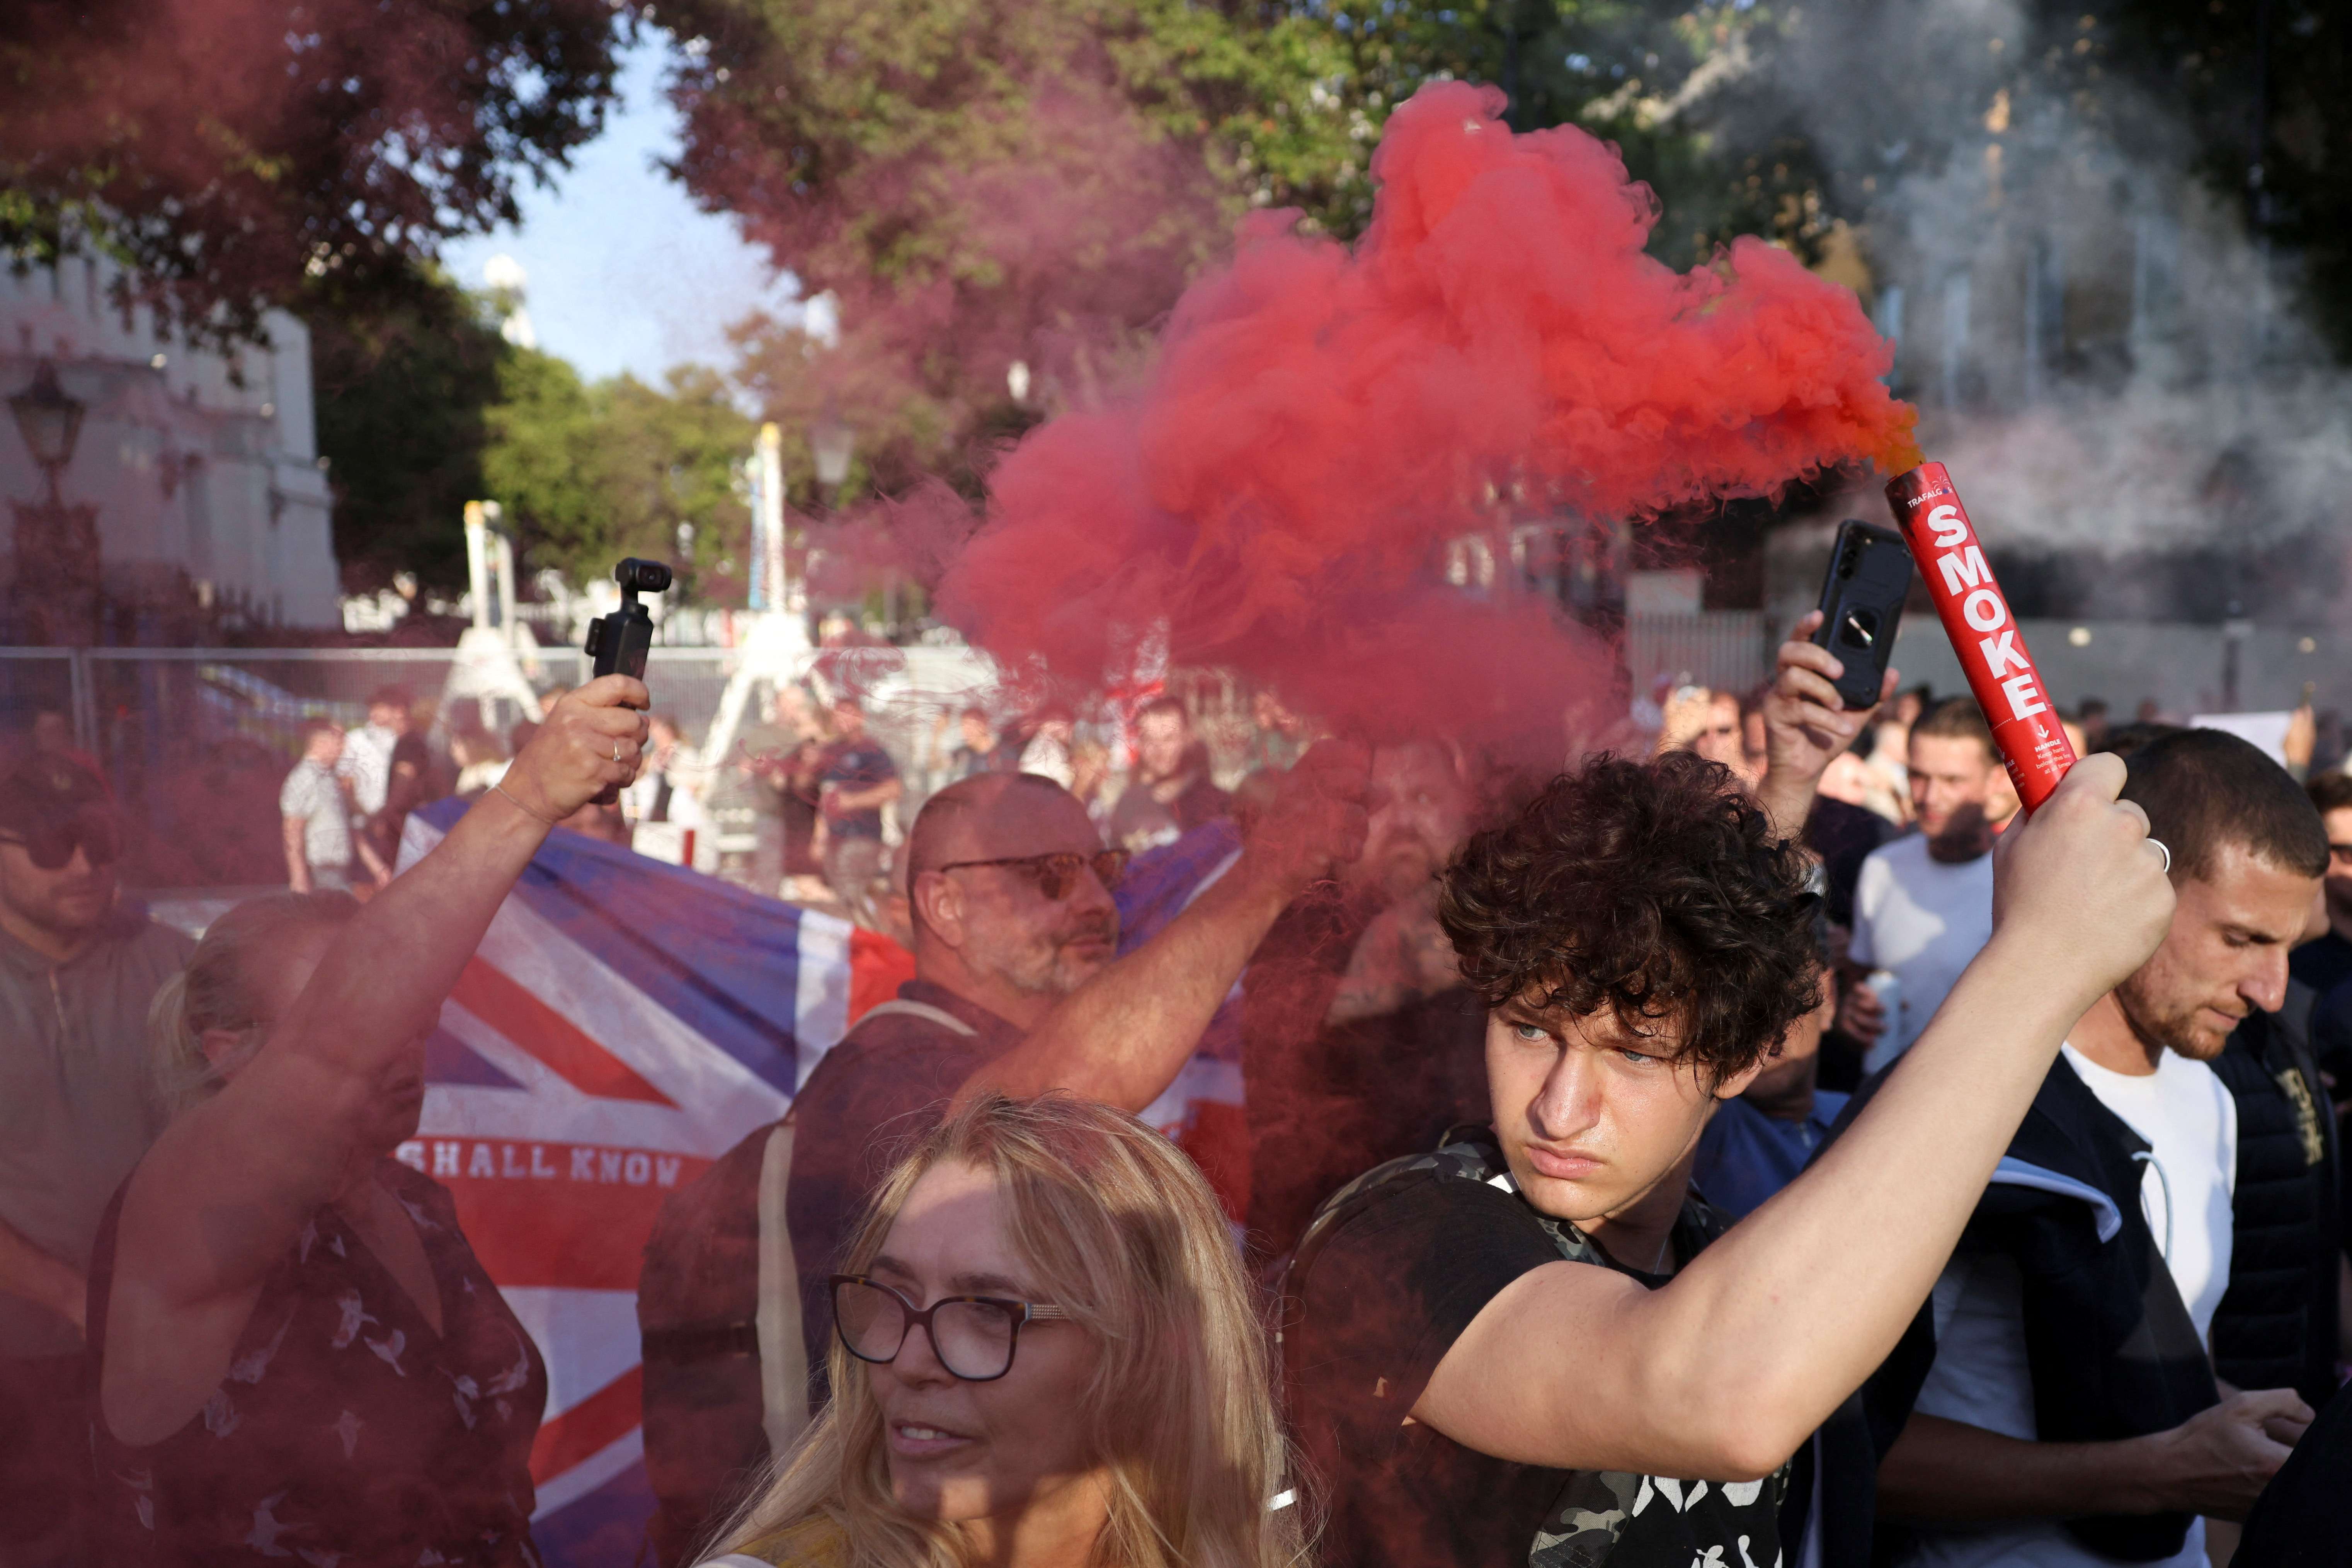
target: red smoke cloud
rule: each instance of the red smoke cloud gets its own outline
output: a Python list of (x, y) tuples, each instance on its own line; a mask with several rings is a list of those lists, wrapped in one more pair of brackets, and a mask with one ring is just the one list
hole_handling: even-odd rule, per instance
[(1091, 685), (1131, 662), (1138, 640), (1163, 623), (1173, 662), (1238, 667), (1330, 723), (1500, 739), (1527, 724), (1550, 728), (1579, 683), (1580, 653), (1547, 607), (1521, 596), (1485, 604), (1436, 585), (1433, 565), (1443, 541), (1498, 523), (1489, 486), (1592, 521), (1641, 516), (1703, 498), (1765, 495), (1824, 468), (1868, 459), (1893, 472), (1916, 463), (1911, 411), (1879, 383), (1892, 357), (1852, 296), (1759, 240), (1741, 239), (1712, 267), (1678, 275), (1643, 251), (1658, 207), (1611, 148), (1573, 127), (1514, 136), (1496, 89), (1444, 82), (1425, 88), (1391, 117), (1372, 168), (1381, 184), (1372, 226), (1353, 251), (1261, 218), (1245, 226), (1234, 262), (1188, 289), (1165, 331), (1160, 361), (1139, 395), (1105, 412), (1067, 416), (1031, 434), (994, 472), (991, 519), (942, 584), (941, 608), (1008, 664)]

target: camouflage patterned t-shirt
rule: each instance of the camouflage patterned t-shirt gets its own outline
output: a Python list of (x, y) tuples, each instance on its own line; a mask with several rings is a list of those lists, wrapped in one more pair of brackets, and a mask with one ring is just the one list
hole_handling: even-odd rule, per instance
[[(1304, 1239), (1284, 1290), (1282, 1353), (1291, 1415), (1328, 1512), (1321, 1556), (1328, 1568), (1782, 1568), (1777, 1521), (1788, 1470), (1764, 1481), (1738, 1483), (1544, 1468), (1478, 1454), (1406, 1417), (1448, 1349), (1488, 1302), (1519, 1275), (1562, 1259), (1614, 1267), (1576, 1227), (1543, 1216), (1517, 1194), (1490, 1134), (1378, 1167), (1328, 1201)], [(1722, 1217), (1695, 1200), (1686, 1204), (1672, 1242), (1682, 1262), (1723, 1229)]]

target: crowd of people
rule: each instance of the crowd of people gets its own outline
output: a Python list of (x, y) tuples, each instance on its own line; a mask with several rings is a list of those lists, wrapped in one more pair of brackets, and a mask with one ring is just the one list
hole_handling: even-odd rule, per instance
[[(281, 795), (288, 890), (239, 904), (192, 942), (119, 900), (120, 821), (97, 773), (57, 747), (25, 753), (0, 794), (0, 1563), (527, 1564), (545, 1365), (435, 1182), (391, 1156), (417, 1127), (425, 1039), (462, 965), (549, 832), (698, 818), (722, 786), (764, 790), (755, 874), (904, 932), (915, 975), (821, 1058), (791, 1106), (666, 1201), (638, 1281), (650, 1559), (663, 1564), (1587, 1566), (2352, 1563), (2352, 1299), (2337, 1096), (2352, 1089), (2352, 777), (2310, 780), (2221, 731), (2084, 723), (2084, 762), (2028, 821), (1973, 705), (1887, 684), (1876, 709), (1845, 710), (1801, 623), (1759, 694), (1668, 693), (1654, 751), (1594, 752), (1547, 780), (1500, 770), (1440, 737), (1318, 741), (1266, 699), (1237, 786), (1223, 791), (1182, 702), (1142, 705), (1123, 772), (1066, 710), (947, 716), (950, 778), (915, 805), (859, 701), (788, 689), (714, 777), (625, 676), (564, 692), (495, 767), (467, 760), (470, 809), (396, 876), (400, 818), (447, 784), (414, 739), (406, 692), (381, 692), (359, 731), (313, 726)], [(1225, 1138), (1178, 1145), (1139, 1121), (1211, 1040), (1238, 1062), (1245, 1105)]]

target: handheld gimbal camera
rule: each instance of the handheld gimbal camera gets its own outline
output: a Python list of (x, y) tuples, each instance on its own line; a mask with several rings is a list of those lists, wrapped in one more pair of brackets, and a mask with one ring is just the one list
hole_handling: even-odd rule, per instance
[[(617, 610), (591, 621), (583, 647), (592, 659), (591, 679), (618, 673), (642, 680), (646, 668), (654, 628), (650, 615), (636, 596), (640, 592), (659, 593), (670, 588), (674, 577), (669, 566), (658, 562), (628, 557), (614, 569), (614, 577), (621, 586), (622, 604)], [(594, 804), (610, 805), (618, 800), (617, 785), (598, 795)]]
[(659, 593), (672, 586), (671, 568), (661, 563), (628, 557), (614, 569), (614, 577), (621, 586), (622, 604), (618, 609), (590, 623), (583, 649), (593, 659), (592, 679), (617, 672), (643, 679), (653, 634), (653, 619), (636, 596), (639, 592)]

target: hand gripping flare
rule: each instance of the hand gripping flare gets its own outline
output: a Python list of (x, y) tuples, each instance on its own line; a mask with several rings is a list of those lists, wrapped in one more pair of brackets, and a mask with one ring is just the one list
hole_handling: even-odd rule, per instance
[(1885, 488), (1895, 521), (1908, 544), (2025, 810), (2037, 809), (2077, 759), (1986, 559), (1944, 465), (1930, 461), (1895, 479)]

